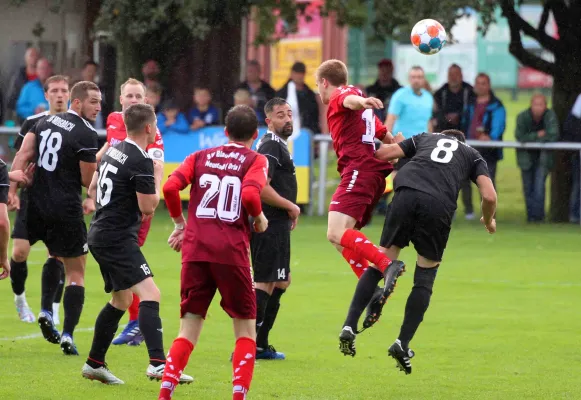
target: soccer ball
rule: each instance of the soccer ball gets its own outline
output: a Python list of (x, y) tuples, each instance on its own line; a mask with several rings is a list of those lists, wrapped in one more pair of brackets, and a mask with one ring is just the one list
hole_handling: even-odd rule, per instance
[(447, 35), (445, 29), (438, 21), (431, 19), (424, 19), (415, 24), (411, 33), (411, 42), (417, 51), (425, 55), (432, 55), (438, 53), (446, 43)]

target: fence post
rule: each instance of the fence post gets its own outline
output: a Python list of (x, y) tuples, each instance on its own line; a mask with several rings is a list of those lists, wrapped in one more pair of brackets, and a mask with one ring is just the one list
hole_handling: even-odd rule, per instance
[(320, 140), (318, 143), (319, 147), (319, 176), (318, 199), (318, 204), (317, 215), (322, 217), (325, 213), (326, 197), (327, 166), (328, 160), (328, 141), (324, 140)]

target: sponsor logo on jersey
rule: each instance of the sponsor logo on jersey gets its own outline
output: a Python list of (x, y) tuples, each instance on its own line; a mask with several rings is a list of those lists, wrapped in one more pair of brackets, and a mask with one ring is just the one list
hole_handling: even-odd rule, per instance
[(153, 158), (158, 159), (162, 159), (163, 157), (163, 152), (159, 149), (154, 149), (152, 153)]
[(121, 141), (120, 140), (115, 138), (111, 138), (110, 143), (111, 146), (113, 146), (119, 143), (121, 143)]

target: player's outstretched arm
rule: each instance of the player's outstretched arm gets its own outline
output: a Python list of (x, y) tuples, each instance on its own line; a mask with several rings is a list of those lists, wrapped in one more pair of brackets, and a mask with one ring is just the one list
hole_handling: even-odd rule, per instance
[(348, 95), (343, 101), (343, 107), (353, 110), (374, 109), (380, 109), (384, 108), (382, 101), (376, 98), (372, 97), (365, 98), (361, 96), (356, 95)]
[(383, 161), (390, 161), (401, 158), (405, 157), (404, 151), (402, 149), (398, 144), (382, 144), (375, 154), (376, 158)]
[(10, 274), (10, 266), (8, 258), (8, 248), (10, 232), (10, 221), (8, 215), (8, 210), (7, 206), (8, 198), (8, 185), (9, 181), (7, 167), (3, 162), (0, 171), (0, 279), (6, 279)]
[(496, 222), (494, 218), (497, 204), (497, 195), (491, 179), (486, 175), (479, 175), (476, 181), (478, 188), (482, 198), (482, 221), (489, 233), (495, 233), (496, 229)]

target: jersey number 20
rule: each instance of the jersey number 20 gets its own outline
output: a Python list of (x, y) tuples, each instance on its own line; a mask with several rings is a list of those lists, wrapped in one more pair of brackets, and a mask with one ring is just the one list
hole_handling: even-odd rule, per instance
[(109, 203), (111, 199), (111, 195), (113, 188), (113, 183), (111, 179), (107, 176), (109, 173), (116, 174), (119, 168), (106, 162), (101, 164), (99, 171), (99, 175), (97, 187), (97, 201), (101, 206), (105, 206)]
[(40, 131), (41, 141), (39, 148), (39, 156), (37, 166), (51, 172), (55, 170), (58, 162), (58, 157), (57, 153), (60, 149), (62, 144), (62, 136), (60, 132), (48, 129), (41, 132)]
[(437, 141), (437, 145), (433, 150), (430, 157), (432, 161), (444, 164), (448, 163), (452, 160), (453, 156), (453, 152), (458, 149), (458, 142), (454, 140), (446, 139), (441, 139)]
[[(200, 177), (199, 184), (201, 188), (209, 187), (204, 194), (196, 210), (196, 216), (199, 218), (218, 218), (223, 221), (230, 222), (234, 222), (240, 217), (241, 205), (241, 182), (239, 178), (235, 176), (226, 176), (221, 179), (217, 176), (212, 174), (204, 174)], [(216, 208), (208, 207), (208, 204), (218, 195), (218, 202)]]

